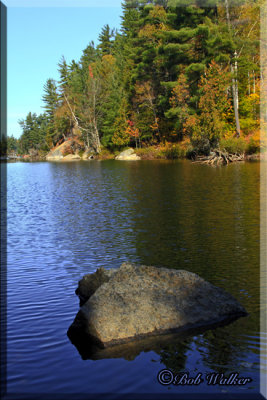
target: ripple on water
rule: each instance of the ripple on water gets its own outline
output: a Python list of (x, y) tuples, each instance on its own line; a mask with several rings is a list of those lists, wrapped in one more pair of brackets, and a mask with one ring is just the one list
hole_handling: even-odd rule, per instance
[[(169, 390), (157, 383), (157, 373), (164, 368), (175, 368), (179, 371), (188, 370), (192, 373), (208, 371), (239, 369), (253, 375), (253, 385), (247, 391), (258, 391), (259, 376), (259, 167), (257, 163), (234, 166), (219, 169), (205, 168), (186, 162), (161, 162), (119, 163), (108, 161), (87, 163), (13, 163), (8, 165), (8, 297), (8, 387), (10, 392), (52, 393), (174, 393), (189, 392), (195, 389), (171, 386)], [(93, 272), (99, 267), (115, 268), (127, 260), (144, 264), (186, 269), (197, 273), (209, 281), (229, 291), (248, 309), (250, 315), (232, 324), (191, 337), (158, 351), (143, 352), (130, 362), (122, 358), (101, 360), (83, 360), (66, 335), (67, 330), (78, 310), (78, 300), (74, 292), (79, 279), (86, 273)], [(208, 389), (204, 386), (196, 388), (204, 394)], [(215, 393), (220, 391), (215, 387), (209, 390)]]

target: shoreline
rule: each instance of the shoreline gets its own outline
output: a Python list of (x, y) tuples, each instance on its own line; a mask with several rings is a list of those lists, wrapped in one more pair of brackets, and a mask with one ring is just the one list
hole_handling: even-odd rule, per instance
[[(85, 159), (81, 158), (79, 159), (75, 159), (63, 160), (65, 159), (46, 160), (46, 157), (40, 157), (34, 156), (36, 157), (18, 158), (14, 159), (14, 158), (9, 159), (4, 157), (0, 159), (1, 162), (15, 163), (18, 162), (57, 162), (62, 163), (79, 162), (98, 161), (115, 160), (116, 155), (111, 153), (108, 157), (105, 153), (102, 157), (100, 153), (99, 155), (92, 159)], [(140, 155), (141, 161), (152, 161), (163, 160), (168, 161), (183, 160), (187, 160), (192, 162), (196, 161), (187, 157), (176, 157), (174, 158), (154, 156), (150, 154), (144, 155), (146, 156)], [(263, 152), (259, 153), (256, 153), (245, 156), (243, 161), (267, 161), (267, 152)], [(239, 160), (235, 162), (240, 162)]]

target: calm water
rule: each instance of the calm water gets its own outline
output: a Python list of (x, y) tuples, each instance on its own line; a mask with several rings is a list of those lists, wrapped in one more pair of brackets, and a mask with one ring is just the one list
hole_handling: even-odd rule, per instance
[[(259, 261), (259, 163), (242, 163), (216, 168), (187, 162), (144, 161), (136, 162), (117, 162), (112, 160), (100, 162), (56, 163), (8, 163), (8, 379), (8, 393), (141, 393), (167, 394), (188, 393), (246, 393), (259, 392), (259, 296), (260, 284)], [(142, 352), (130, 361), (122, 357), (99, 360), (83, 360), (76, 348), (69, 340), (66, 333), (78, 310), (79, 302), (74, 292), (79, 279), (86, 273), (93, 272), (99, 267), (116, 268), (125, 260), (144, 264), (185, 269), (197, 273), (214, 284), (224, 288), (236, 297), (249, 312), (249, 316), (238, 320), (229, 325), (186, 337), (156, 350)], [(172, 368), (176, 371), (189, 371), (191, 376), (212, 371), (228, 374), (234, 371), (252, 378), (252, 382), (244, 387), (208, 386), (204, 383), (196, 387), (162, 386), (157, 382), (157, 373), (164, 368)]]

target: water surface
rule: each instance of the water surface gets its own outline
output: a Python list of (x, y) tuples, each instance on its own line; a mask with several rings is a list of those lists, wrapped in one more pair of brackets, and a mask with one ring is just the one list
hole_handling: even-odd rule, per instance
[[(185, 161), (178, 162), (162, 161), (117, 162), (112, 160), (68, 163), (8, 163), (8, 354), (8, 392), (13, 393), (158, 393), (162, 394), (192, 393), (259, 393), (259, 298), (260, 284), (259, 261), (259, 163), (238, 163), (224, 167), (214, 168)], [(240, 319), (229, 325), (186, 337), (157, 350), (141, 352), (134, 360), (129, 361), (122, 357), (99, 360), (83, 360), (68, 338), (66, 333), (78, 310), (79, 302), (74, 292), (78, 281), (85, 273), (94, 272), (98, 267), (117, 268), (125, 261), (187, 270), (197, 273), (212, 283), (225, 289), (238, 299), (249, 313), (248, 317)], [(228, 374), (235, 371), (254, 380), (244, 387), (196, 386), (161, 386), (157, 380), (157, 373), (164, 368), (172, 368), (176, 371), (189, 371), (193, 377), (199, 372), (205, 374), (213, 371)]]

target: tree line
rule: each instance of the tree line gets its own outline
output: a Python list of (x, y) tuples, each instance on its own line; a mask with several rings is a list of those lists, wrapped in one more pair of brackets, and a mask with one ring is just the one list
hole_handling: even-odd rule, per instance
[(20, 139), (8, 138), (8, 146), (21, 153), (28, 153), (30, 149), (47, 151), (70, 137), (77, 137), (84, 145), (85, 149), (90, 148), (99, 154), (103, 148), (113, 150), (128, 146), (143, 147), (168, 143), (186, 143), (194, 151), (207, 153), (212, 149), (246, 141), (256, 148), (259, 144), (260, 108), (260, 87), (263, 81), (260, 65), (260, 9), (264, 0), (251, 0), (230, 2), (226, 0), (218, 3), (213, 0), (206, 1), (204, 7), (199, 0), (123, 0), (121, 30), (115, 30), (106, 25), (101, 30), (97, 46), (91, 41), (84, 50), (79, 60), (67, 63), (63, 55), (58, 64), (59, 80), (47, 79), (43, 92), (44, 113), (40, 115), (30, 113), (18, 123), (23, 127)]

